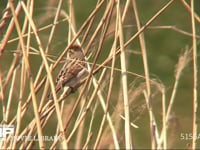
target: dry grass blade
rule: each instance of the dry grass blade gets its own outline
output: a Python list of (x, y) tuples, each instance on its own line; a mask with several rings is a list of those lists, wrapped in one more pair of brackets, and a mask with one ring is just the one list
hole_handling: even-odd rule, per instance
[(119, 7), (119, 3), (118, 1), (117, 8), (117, 17), (118, 15), (117, 21), (119, 33), (119, 38), (121, 50), (121, 56), (120, 54), (121, 62), (122, 79), (123, 94), (124, 104), (125, 123), (125, 138), (126, 148), (128, 149), (132, 149), (131, 135), (130, 130), (130, 124), (129, 107), (128, 94), (127, 81), (127, 77), (126, 70), (127, 72), (126, 65), (126, 61), (124, 45), (123, 30), (121, 17), (121, 13)]
[(193, 122), (192, 130), (192, 134), (194, 138), (192, 140), (192, 149), (196, 149), (197, 147), (197, 138), (196, 138), (198, 134), (198, 116), (197, 112), (198, 110), (198, 78), (198, 67), (197, 50), (197, 46), (196, 33), (195, 16), (194, 11), (195, 13), (194, 6), (194, 0), (192, 0), (190, 1), (191, 9), (191, 14), (192, 32), (193, 36), (192, 39), (192, 43), (193, 65), (193, 113), (193, 119), (192, 124)]
[[(41, 123), (40, 122), (37, 106), (35, 92), (34, 93), (33, 79), (31, 75), (31, 71), (29, 63), (25, 49), (25, 48), (22, 36), (21, 37), (21, 32), (18, 20), (16, 15), (15, 12), (13, 4), (10, 0), (9, 2), (10, 6), (15, 23), (18, 33), (18, 34), (20, 38), (20, 42), (22, 49), (25, 60), (26, 69), (28, 76), (30, 79), (30, 85), (31, 93), (33, 100), (34, 110), (37, 122), (37, 127), (39, 136), (42, 137)], [(40, 141), (40, 148), (43, 149), (44, 149), (44, 145), (43, 141)]]

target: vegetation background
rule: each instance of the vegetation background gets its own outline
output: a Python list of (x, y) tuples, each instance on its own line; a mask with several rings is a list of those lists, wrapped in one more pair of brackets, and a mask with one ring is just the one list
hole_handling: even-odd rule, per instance
[[(15, 125), (17, 131), (15, 135), (28, 135), (33, 136), (44, 135), (51, 136), (56, 135), (61, 136), (64, 142), (40, 141), (21, 141), (11, 142), (9, 138), (4, 142), (0, 141), (1, 148), (21, 148), (25, 147), (32, 148), (60, 148), (136, 148), (172, 148), (177, 149), (200, 148), (199, 115), (198, 105), (199, 101), (199, 83), (200, 73), (198, 72), (200, 63), (199, 59), (200, 19), (200, 0), (140, 0), (114, 1), (77, 0), (59, 1), (51, 0), (41, 1), (37, 0), (9, 1), (2, 0), (0, 6), (1, 17), (0, 36), (0, 91), (1, 97), (0, 115), (1, 125)], [(82, 85), (76, 93), (70, 95), (56, 108), (56, 103), (49, 108), (49, 102), (45, 98), (47, 93), (51, 91), (51, 78), (46, 70), (50, 71), (46, 66), (44, 59), (48, 60), (48, 65), (54, 64), (52, 74), (54, 80), (65, 59), (61, 57), (73, 40), (79, 41), (86, 53), (88, 64), (98, 70)], [(26, 51), (28, 63), (26, 62), (23, 49)], [(99, 86), (94, 85), (93, 78), (95, 78)], [(61, 135), (61, 130), (65, 130), (65, 136)], [(18, 17), (14, 18), (14, 13), (19, 13)], [(31, 11), (33, 16), (28, 19), (28, 13), (31, 17)], [(14, 28), (9, 28), (13, 22)], [(22, 30), (19, 34), (18, 26)], [(15, 11), (21, 6), (19, 12)], [(24, 46), (20, 39), (24, 40)], [(26, 67), (30, 64), (30, 70)], [(58, 19), (56, 17), (59, 11)]]

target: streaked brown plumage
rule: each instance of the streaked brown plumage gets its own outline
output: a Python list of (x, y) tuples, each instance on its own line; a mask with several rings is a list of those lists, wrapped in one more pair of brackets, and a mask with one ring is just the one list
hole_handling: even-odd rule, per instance
[[(72, 45), (69, 50), (69, 57), (66, 61), (62, 68), (58, 74), (58, 75), (56, 79), (56, 86), (55, 90), (57, 94), (65, 87), (70, 87), (72, 91), (77, 90), (75, 89), (78, 83), (84, 78), (88, 75), (87, 66), (82, 49), (79, 45)], [(48, 98), (51, 99), (52, 99), (52, 94), (49, 94)]]

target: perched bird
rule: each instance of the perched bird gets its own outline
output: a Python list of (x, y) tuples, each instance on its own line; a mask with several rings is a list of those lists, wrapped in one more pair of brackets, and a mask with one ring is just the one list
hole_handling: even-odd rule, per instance
[[(72, 45), (69, 49), (69, 55), (65, 63), (59, 73), (56, 79), (56, 85), (55, 90), (57, 94), (63, 90), (65, 86), (66, 87), (70, 87), (73, 93), (75, 91), (81, 80), (85, 78), (88, 74), (86, 60), (85, 62), (85, 57), (81, 47), (78, 45)], [(48, 96), (48, 99), (52, 99), (53, 98), (51, 92)]]

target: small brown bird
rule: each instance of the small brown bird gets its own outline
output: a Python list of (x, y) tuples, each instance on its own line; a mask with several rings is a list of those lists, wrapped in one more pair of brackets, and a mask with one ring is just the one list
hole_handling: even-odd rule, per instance
[[(69, 56), (66, 61), (64, 65), (58, 74), (57, 78), (56, 79), (56, 85), (55, 90), (57, 94), (62, 90), (65, 88), (63, 87), (70, 87), (73, 93), (76, 89), (81, 80), (85, 78), (88, 75), (87, 66), (82, 49), (79, 45), (72, 45), (69, 49)], [(52, 94), (48, 94), (48, 99), (52, 99)]]

